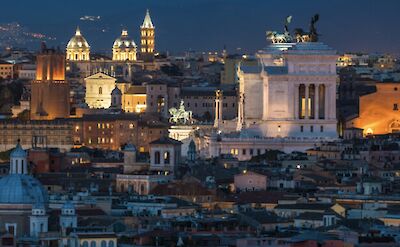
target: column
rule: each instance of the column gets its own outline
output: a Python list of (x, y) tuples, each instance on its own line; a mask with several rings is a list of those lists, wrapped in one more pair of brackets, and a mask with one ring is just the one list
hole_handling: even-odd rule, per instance
[(315, 96), (314, 112), (315, 119), (318, 120), (319, 118), (319, 84), (313, 84), (315, 85), (314, 89), (315, 87), (314, 98)]
[(309, 84), (305, 84), (305, 119), (309, 119)]
[(216, 92), (215, 109), (215, 114), (214, 127), (219, 128), (222, 123), (222, 119), (223, 105), (223, 94), (221, 90), (217, 90)]
[(237, 131), (240, 131), (242, 129), (243, 123), (243, 99), (244, 95), (243, 93), (239, 93), (238, 107), (237, 126)]
[(336, 119), (336, 84), (332, 84), (331, 86), (330, 84), (330, 98), (331, 96), (330, 105), (330, 118), (332, 119)]
[(299, 85), (297, 84), (295, 84), (294, 89), (295, 90), (294, 95), (294, 119), (299, 119)]
[(325, 84), (325, 95), (324, 99), (325, 97), (324, 108), (325, 108), (324, 111), (325, 119), (328, 120), (329, 118), (329, 111), (330, 113), (329, 108), (330, 94), (329, 90), (330, 92), (330, 86)]

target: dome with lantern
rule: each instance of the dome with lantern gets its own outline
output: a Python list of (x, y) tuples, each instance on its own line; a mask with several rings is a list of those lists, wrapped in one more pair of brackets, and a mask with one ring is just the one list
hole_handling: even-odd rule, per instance
[(70, 60), (74, 61), (85, 60), (89, 60), (90, 50), (90, 46), (87, 41), (82, 34), (79, 27), (77, 27), (75, 34), (70, 40), (67, 45), (66, 54), (67, 52), (67, 59)]
[(16, 147), (11, 153), (10, 156), (10, 168), (9, 175), (4, 177), (0, 179), (0, 209), (4, 204), (7, 208), (10, 205), (26, 205), (27, 207), (31, 207), (37, 204), (46, 204), (48, 201), (48, 197), (47, 192), (38, 180), (28, 174), (27, 154), (25, 150), (23, 150), (19, 142)]
[(121, 36), (117, 38), (114, 42), (113, 47), (116, 48), (123, 48), (121, 49), (128, 48), (135, 48), (137, 47), (133, 39), (130, 38), (128, 34), (128, 31), (124, 29), (125, 30), (122, 30)]
[(116, 39), (113, 44), (113, 60), (125, 61), (126, 60), (135, 61), (136, 59), (137, 46), (133, 39), (129, 38), (128, 31), (124, 29), (125, 30), (122, 30), (121, 36)]

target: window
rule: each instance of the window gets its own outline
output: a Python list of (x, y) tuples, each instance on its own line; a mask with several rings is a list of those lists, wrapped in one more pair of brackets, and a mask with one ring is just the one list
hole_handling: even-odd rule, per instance
[(246, 155), (246, 149), (243, 149), (242, 151), (242, 155)]
[(99, 93), (101, 96), (102, 92), (102, 87), (99, 87)]
[(253, 149), (250, 149), (250, 155), (253, 155)]
[(314, 129), (313, 126), (310, 126), (310, 132), (313, 132)]
[(102, 240), (101, 243), (101, 247), (107, 247), (107, 242), (104, 240)]
[(88, 247), (89, 245), (87, 241), (84, 241), (82, 245), (82, 247)]
[(16, 229), (17, 227), (15, 223), (6, 223), (5, 226), (7, 232), (13, 235), (16, 235)]
[(396, 103), (394, 104), (393, 105), (393, 109), (394, 111), (398, 111), (398, 104)]
[(304, 126), (300, 126), (300, 131), (303, 132), (304, 132)]
[(160, 164), (160, 153), (161, 152), (157, 151), (155, 153), (155, 160), (154, 158), (155, 164)]
[(96, 242), (95, 241), (91, 241), (90, 246), (91, 247), (96, 247)]
[(167, 150), (165, 153), (164, 151), (164, 164), (170, 164), (170, 154)]
[(324, 126), (321, 125), (320, 128), (320, 132), (323, 132), (324, 130)]

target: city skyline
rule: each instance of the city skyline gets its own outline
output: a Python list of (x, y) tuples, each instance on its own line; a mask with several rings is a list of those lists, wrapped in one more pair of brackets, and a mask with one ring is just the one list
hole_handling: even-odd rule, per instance
[[(44, 34), (57, 39), (48, 41), (49, 45), (59, 46), (65, 46), (69, 39), (74, 33), (76, 26), (80, 26), (83, 33), (94, 51), (111, 53), (112, 42), (119, 36), (122, 28), (126, 28), (137, 44), (139, 40), (139, 27), (142, 22), (146, 9), (150, 10), (157, 33), (157, 51), (168, 51), (174, 53), (178, 53), (190, 50), (199, 51), (221, 51), (225, 45), (230, 53), (235, 53), (239, 47), (244, 53), (252, 53), (266, 46), (265, 32), (269, 30), (282, 30), (285, 17), (289, 15), (294, 16), (290, 29), (301, 27), (308, 30), (309, 20), (315, 13), (319, 13), (321, 17), (317, 27), (321, 35), (321, 40), (333, 47), (340, 52), (375, 52), (400, 54), (400, 48), (395, 47), (397, 42), (400, 38), (400, 34), (392, 32), (400, 17), (396, 16), (396, 10), (400, 5), (398, 1), (384, 1), (383, 5), (375, 1), (349, 2), (344, 1), (304, 3), (307, 1), (288, 1), (284, 6), (278, 1), (244, 1), (238, 0), (230, 1), (228, 5), (224, 0), (211, 1), (207, 0), (197, 1), (185, 1), (175, 0), (164, 3), (160, 1), (151, 1), (129, 2), (126, 6), (116, 5), (110, 5), (104, 9), (106, 1), (89, 1), (79, 2), (74, 0), (66, 2), (55, 2), (44, 0), (39, 2), (40, 8), (35, 8), (38, 2), (33, 3), (25, 1), (4, 3), (5, 8), (16, 8), (21, 10), (18, 14), (4, 13), (0, 18), (0, 24), (17, 22), (31, 31)], [(34, 12), (30, 11), (34, 7)]]

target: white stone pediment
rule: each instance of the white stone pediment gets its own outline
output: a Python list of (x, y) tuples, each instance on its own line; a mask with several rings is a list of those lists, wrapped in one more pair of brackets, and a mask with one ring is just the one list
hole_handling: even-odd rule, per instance
[(108, 75), (103, 72), (98, 72), (94, 74), (85, 78), (85, 80), (90, 79), (110, 79), (115, 80), (117, 79), (113, 77)]

